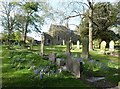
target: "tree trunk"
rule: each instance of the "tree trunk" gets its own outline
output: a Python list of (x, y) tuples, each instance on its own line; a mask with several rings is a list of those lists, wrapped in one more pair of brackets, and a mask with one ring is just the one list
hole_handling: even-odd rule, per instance
[(41, 56), (45, 55), (44, 54), (44, 42), (45, 38), (44, 37), (44, 33), (42, 33), (41, 36)]
[(24, 33), (24, 41), (23, 39), (24, 43), (24, 46), (26, 46), (26, 42), (27, 34), (28, 22), (26, 22)]
[(93, 42), (92, 37), (93, 25), (93, 21), (92, 23), (93, 17), (93, 11), (91, 7), (89, 10), (89, 51), (92, 51), (93, 49)]
[(8, 49), (10, 49), (11, 44), (10, 43), (11, 33), (10, 29), (10, 25), (9, 14), (7, 14), (8, 22), (7, 23), (8, 35), (8, 40), (7, 45), (8, 43)]

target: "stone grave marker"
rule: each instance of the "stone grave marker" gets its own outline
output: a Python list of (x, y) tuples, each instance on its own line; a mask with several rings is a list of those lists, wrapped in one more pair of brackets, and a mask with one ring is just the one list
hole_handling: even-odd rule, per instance
[(66, 66), (67, 70), (71, 71), (77, 78), (80, 78), (80, 62), (76, 60), (74, 60), (74, 58), (69, 55), (67, 55)]
[(59, 66), (64, 66), (65, 64), (65, 63), (64, 59), (58, 58), (56, 58), (56, 64)]
[(110, 53), (113, 53), (114, 51), (114, 41), (112, 41), (114, 40), (110, 41), (109, 45), (109, 49)]
[(89, 39), (85, 37), (83, 38), (82, 39), (82, 52), (81, 57), (84, 59), (88, 59), (89, 53)]
[(106, 47), (106, 42), (104, 41), (102, 41), (100, 47), (102, 53), (105, 53)]
[(63, 39), (63, 45), (65, 45), (65, 41)]
[(71, 43), (70, 48), (72, 51), (74, 49), (74, 45), (75, 44)]
[(49, 55), (49, 60), (53, 62), (54, 64), (56, 61), (56, 53), (52, 53), (50, 54)]
[(78, 39), (77, 44), (77, 49), (80, 49), (80, 43)]

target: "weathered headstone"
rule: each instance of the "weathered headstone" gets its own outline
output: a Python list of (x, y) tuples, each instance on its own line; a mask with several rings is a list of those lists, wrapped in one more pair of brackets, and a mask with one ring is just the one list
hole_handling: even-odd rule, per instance
[(82, 39), (82, 52), (81, 57), (84, 59), (88, 59), (89, 53), (89, 39), (85, 37), (83, 38)]
[(78, 39), (77, 44), (77, 49), (80, 49), (80, 43)]
[(65, 63), (64, 59), (58, 58), (56, 58), (56, 64), (59, 66), (64, 66), (65, 64)]
[(66, 46), (67, 44), (66, 52), (71, 53), (70, 50), (70, 41), (67, 41)]
[(67, 55), (66, 64), (66, 66), (67, 70), (71, 71), (77, 78), (80, 78), (80, 62), (76, 60), (74, 60), (74, 58), (69, 55)]
[(70, 48), (70, 49), (74, 49), (73, 46), (74, 46), (73, 43), (71, 43)]
[(52, 53), (50, 54), (49, 55), (49, 60), (53, 62), (54, 64), (56, 61), (56, 53)]
[(65, 45), (65, 41), (63, 39), (63, 45)]
[(41, 56), (43, 56), (44, 52), (44, 42), (45, 38), (44, 37), (44, 33), (42, 33), (41, 36)]
[(75, 60), (74, 59), (72, 65), (73, 69), (72, 70), (74, 75), (78, 78), (80, 78), (80, 62), (79, 62)]
[(109, 45), (109, 49), (110, 53), (113, 53), (114, 51), (114, 41), (112, 41), (114, 40), (110, 41)]
[(100, 47), (102, 53), (105, 53), (106, 47), (106, 42), (104, 41), (102, 41)]

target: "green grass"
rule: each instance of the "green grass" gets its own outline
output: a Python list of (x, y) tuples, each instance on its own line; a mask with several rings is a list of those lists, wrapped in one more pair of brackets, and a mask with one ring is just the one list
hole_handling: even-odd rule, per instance
[[(0, 45), (0, 49), (3, 49), (0, 52), (2, 52), (2, 77), (3, 87), (92, 87), (92, 86), (85, 82), (79, 79), (76, 79), (74, 76), (67, 72), (64, 72), (56, 74), (52, 74), (49, 76), (43, 76), (43, 78), (41, 81), (39, 74), (34, 74), (34, 70), (39, 68), (40, 67), (44, 68), (42, 67), (50, 66), (51, 70), (58, 68), (58, 67), (55, 66), (50, 62), (46, 60), (44, 60), (38, 55), (40, 51), (39, 52), (40, 47), (39, 46), (35, 46), (34, 45), (33, 50), (24, 49), (19, 47), (18, 45), (17, 47), (15, 46), (14, 45), (13, 50), (10, 50), (6, 49), (6, 46), (1, 47)], [(84, 66), (83, 75), (87, 77), (94, 76), (104, 76), (106, 80), (111, 82), (112, 83), (117, 85), (120, 80), (120, 72), (119, 68), (120, 66), (118, 62), (118, 58), (116, 57), (107, 55), (99, 54), (99, 48), (98, 50), (90, 52), (91, 56), (91, 57), (94, 61), (93, 63), (85, 62)], [(45, 46), (45, 54), (48, 54), (53, 52), (57, 53), (57, 57), (66, 58), (65, 54), (66, 46), (56, 45), (58, 46)], [(81, 50), (76, 49), (76, 46), (74, 46), (74, 50), (71, 50), (73, 56), (74, 55), (76, 57), (80, 56), (82, 50), (80, 49)], [(31, 66), (36, 66), (36, 68), (35, 69), (31, 69)], [(95, 63), (99, 62), (102, 65), (98, 65)], [(113, 74), (119, 74), (117, 75), (113, 76), (115, 75)]]
[[(34, 74), (34, 70), (38, 69), (42, 67), (43, 68), (47, 66), (50, 66), (51, 71), (52, 70), (58, 67), (55, 66), (50, 62), (46, 60), (44, 60), (38, 55), (39, 51), (39, 47), (35, 46), (34, 49), (34, 50), (20, 49), (19, 47), (15, 48), (13, 46), (13, 50), (8, 50), (4, 45), (2, 52), (2, 86), (5, 87), (91, 87), (91, 86), (84, 82), (80, 80), (75, 78), (74, 76), (67, 72), (65, 72), (54, 74), (50, 73), (52, 74), (49, 76), (43, 75), (43, 79), (40, 79), (40, 75), (38, 74)], [(59, 57), (64, 57), (63, 53), (65, 49), (65, 46), (57, 46), (47, 47), (46, 45), (45, 49), (45, 53), (57, 52)], [(31, 66), (36, 66), (35, 69), (31, 69)]]

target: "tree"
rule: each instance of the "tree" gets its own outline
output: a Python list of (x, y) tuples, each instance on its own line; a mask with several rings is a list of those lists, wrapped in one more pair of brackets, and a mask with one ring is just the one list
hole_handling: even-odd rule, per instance
[[(104, 40), (108, 42), (111, 40), (113, 40), (115, 37), (116, 39), (115, 34), (114, 32), (109, 30), (109, 29), (111, 26), (115, 26), (117, 22), (116, 23), (117, 19), (116, 17), (118, 12), (117, 9), (113, 6), (115, 5), (113, 5), (108, 2), (103, 2), (105, 3), (96, 3), (93, 8), (94, 12), (93, 13), (93, 19), (94, 17), (93, 22), (93, 28), (94, 28), (92, 33), (93, 35), (93, 39), (99, 39)], [(88, 24), (88, 18), (84, 18), (84, 19), (80, 25), (80, 28), (82, 35), (88, 35), (89, 31), (88, 30), (89, 25), (88, 27), (89, 22)], [(88, 12), (87, 10), (86, 15)], [(112, 35), (112, 36), (110, 35), (111, 33)]]
[(4, 29), (8, 34), (8, 39), (7, 37), (8, 43), (9, 46), (7, 47), (10, 48), (11, 44), (10, 46), (10, 41), (12, 33), (14, 29), (14, 23), (15, 25), (14, 21), (15, 23), (14, 14), (15, 16), (14, 10), (16, 3), (14, 2), (2, 2), (2, 8), (3, 6), (1, 13), (2, 11), (2, 18), (1, 16), (2, 24), (2, 25)]
[(23, 36), (24, 40), (23, 38), (24, 44), (26, 41), (26, 37), (28, 32), (30, 32), (35, 31), (40, 32), (41, 28), (41, 27), (44, 23), (46, 18), (50, 16), (51, 13), (49, 13), (50, 8), (49, 7), (47, 3), (40, 1), (42, 2), (27, 2), (19, 3), (20, 7), (20, 9), (22, 13), (16, 15), (16, 28), (20, 31), (21, 31), (24, 37)]
[(87, 0), (89, 5), (89, 51), (92, 51), (93, 49), (93, 39), (92, 41), (93, 37), (93, 0), (92, 1), (88, 0)]
[(26, 3), (21, 5), (21, 6), (24, 12), (24, 14), (23, 18), (27, 18), (25, 20), (25, 24), (23, 25), (25, 25), (23, 29), (25, 30), (23, 30), (24, 32), (24, 43), (26, 43), (26, 38), (28, 30), (28, 27), (32, 21), (33, 17), (34, 18), (33, 14), (38, 11), (38, 3), (36, 2), (24, 2)]
[[(69, 19), (69, 18), (78, 17), (79, 16), (83, 19), (83, 18), (86, 18), (87, 17), (88, 18), (88, 22), (89, 22), (89, 51), (92, 51), (93, 50), (93, 47), (92, 46), (94, 45), (92, 44), (92, 31), (93, 31), (93, 0), (90, 1), (90, 0), (87, 0), (87, 3), (83, 3), (83, 2), (77, 2), (75, 1), (75, 2), (70, 2), (73, 3), (74, 5), (77, 4), (83, 6), (83, 11), (80, 9), (81, 7), (77, 6), (76, 7), (74, 6), (75, 8), (78, 7), (80, 9), (80, 11), (78, 9), (76, 10), (74, 9), (71, 11), (74, 12), (73, 14), (75, 14), (76, 15), (68, 16), (68, 17), (66, 17), (65, 19)], [(87, 14), (85, 13), (85, 9), (84, 10), (85, 6), (87, 6), (88, 10), (89, 13)], [(88, 3), (88, 4), (87, 4)], [(77, 10), (78, 10), (78, 11)], [(75, 13), (76, 13), (76, 14)]]
[(19, 31), (15, 31), (17, 32), (14, 32), (15, 36), (15, 40), (18, 42), (22, 41), (21, 40), (21, 33)]

